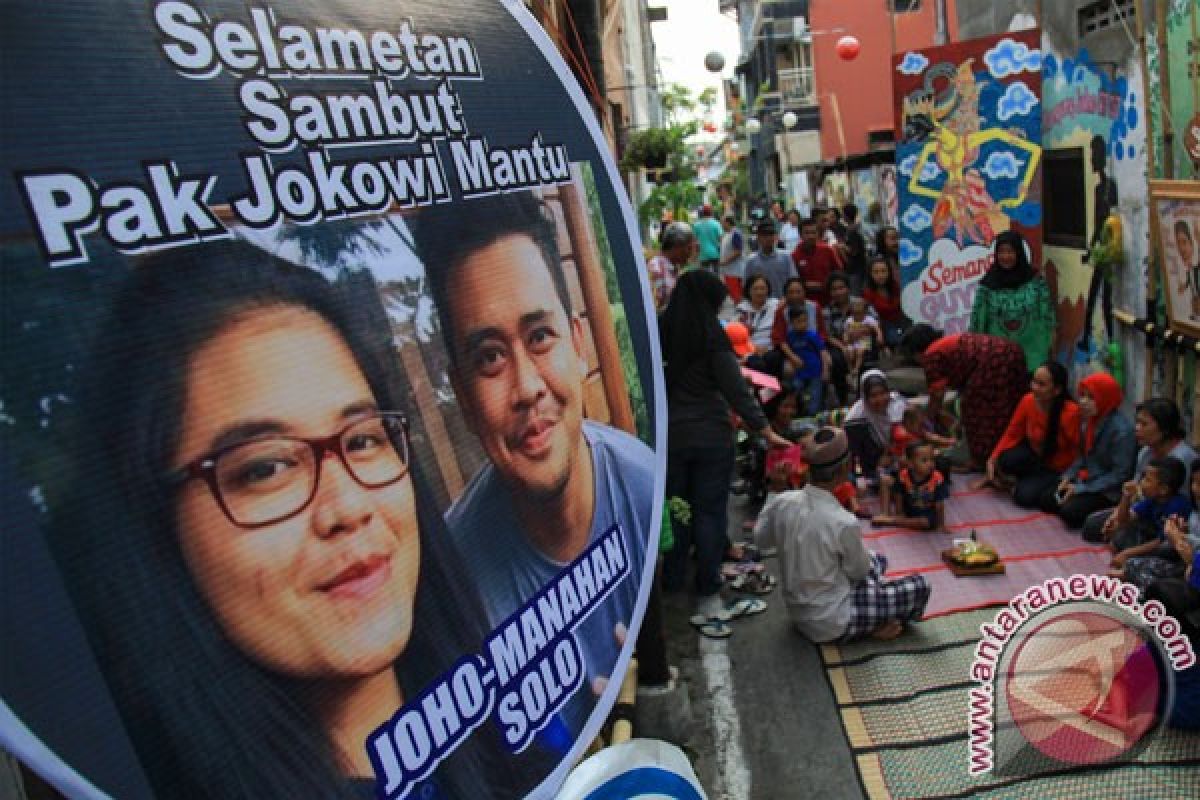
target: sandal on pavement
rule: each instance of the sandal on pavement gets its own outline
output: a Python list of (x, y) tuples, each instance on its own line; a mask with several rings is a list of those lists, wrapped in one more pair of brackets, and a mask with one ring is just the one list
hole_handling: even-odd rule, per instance
[(737, 591), (761, 595), (769, 594), (774, 588), (777, 582), (775, 577), (767, 573), (751, 573), (737, 576), (729, 582), (729, 586)]
[(768, 607), (767, 603), (758, 597), (742, 597), (732, 603), (726, 607), (726, 611), (730, 613), (733, 618), (751, 616), (765, 612)]
[(732, 634), (732, 629), (727, 622), (716, 617), (704, 617), (701, 615), (696, 615), (691, 620), (692, 625), (696, 628), (697, 632), (706, 637), (712, 639), (728, 639)]
[(738, 575), (756, 573), (761, 572), (765, 569), (764, 565), (758, 562), (724, 562), (721, 567), (721, 573), (724, 578), (732, 578)]

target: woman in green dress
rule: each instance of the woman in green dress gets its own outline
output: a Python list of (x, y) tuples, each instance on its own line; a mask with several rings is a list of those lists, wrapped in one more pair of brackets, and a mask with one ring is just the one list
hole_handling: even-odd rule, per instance
[(993, 265), (977, 285), (969, 328), (970, 332), (996, 335), (1013, 341), (1020, 345), (1026, 356), (1027, 369), (1031, 372), (1050, 357), (1055, 327), (1055, 313), (1047, 282), (1030, 265), (1025, 242), (1021, 234), (1011, 230), (1000, 233), (995, 239)]

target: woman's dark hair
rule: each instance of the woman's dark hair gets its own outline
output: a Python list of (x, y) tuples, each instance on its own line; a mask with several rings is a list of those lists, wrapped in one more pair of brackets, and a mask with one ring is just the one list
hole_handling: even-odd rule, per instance
[(897, 228), (890, 225), (881, 227), (876, 233), (875, 242), (876, 253), (882, 256), (890, 262), (889, 254), (887, 248), (887, 234), (890, 232), (898, 232)]
[[(870, 259), (866, 273), (866, 283), (864, 288), (883, 293), (890, 297), (899, 294), (899, 288), (896, 284), (889, 265), (886, 258), (881, 255), (875, 255)], [(880, 284), (875, 281), (872, 273), (875, 263), (883, 263), (888, 270), (888, 276), (884, 284)]]
[(1044, 464), (1048, 463), (1056, 453), (1058, 436), (1061, 425), (1062, 411), (1067, 401), (1071, 400), (1069, 389), (1069, 373), (1065, 366), (1052, 359), (1044, 362), (1040, 367), (1046, 369), (1050, 374), (1053, 386), (1061, 391), (1053, 398), (1048, 411), (1048, 422), (1040, 456)]
[(944, 333), (925, 323), (915, 325), (903, 334), (900, 344), (901, 349), (910, 356), (914, 357), (924, 353), (929, 346), (943, 337)]
[(760, 273), (755, 273), (747, 279), (743, 289), (743, 295), (748, 299), (752, 288), (759, 282), (766, 284), (769, 292), (770, 290), (770, 283), (766, 277), (766, 276)]
[(789, 388), (784, 388), (769, 399), (763, 403), (763, 410), (765, 415), (769, 421), (773, 422), (779, 411), (784, 401), (788, 398), (796, 398), (795, 392)]
[(1175, 402), (1168, 398), (1154, 397), (1136, 406), (1136, 412), (1143, 412), (1153, 419), (1160, 430), (1165, 440), (1170, 441), (1181, 439), (1185, 436), (1180, 412)]
[(706, 270), (690, 270), (681, 276), (659, 320), (660, 336), (668, 392), (694, 363), (715, 351), (733, 349), (716, 316), (728, 293), (728, 289), (720, 278)]
[(792, 276), (787, 279), (784, 284), (782, 294), (782, 298), (786, 304), (786, 298), (789, 288), (794, 284), (798, 284), (805, 293), (806, 301), (807, 299), (807, 289), (802, 278), (796, 276)]
[[(316, 271), (289, 264), (243, 242), (219, 242), (164, 252), (138, 263), (122, 286), (95, 343), (81, 397), (74, 465), (77, 491), (53, 522), (51, 539), (69, 589), (130, 736), (157, 795), (165, 797), (357, 797), (334, 744), (304, 698), (312, 685), (271, 671), (251, 660), (226, 637), (185, 565), (176, 528), (176, 490), (164, 481), (179, 444), (191, 355), (237, 317), (257, 310), (293, 307), (317, 313), (346, 341), (381, 408), (397, 408), (383, 348), (362, 335), (335, 289)], [(416, 461), (411, 465), (420, 539), (420, 561), (412, 633), (395, 672), (408, 697), (481, 645), (483, 609), (462, 581), (441, 515), (429, 496)], [(519, 782), (514, 766), (480, 741), (478, 730), (436, 775), (455, 795), (469, 796), (490, 781)]]

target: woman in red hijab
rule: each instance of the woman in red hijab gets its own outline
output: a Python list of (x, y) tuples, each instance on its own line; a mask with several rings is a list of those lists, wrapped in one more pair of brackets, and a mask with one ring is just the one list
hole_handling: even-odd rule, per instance
[(1080, 442), (1081, 454), (1066, 471), (1055, 493), (1044, 496), (1042, 506), (1045, 511), (1059, 514), (1070, 528), (1081, 528), (1088, 514), (1119, 502), (1122, 484), (1133, 476), (1137, 446), (1132, 421), (1119, 410), (1123, 400), (1122, 390), (1113, 377), (1105, 373), (1095, 373), (1079, 381), (1078, 392), (1081, 423)]

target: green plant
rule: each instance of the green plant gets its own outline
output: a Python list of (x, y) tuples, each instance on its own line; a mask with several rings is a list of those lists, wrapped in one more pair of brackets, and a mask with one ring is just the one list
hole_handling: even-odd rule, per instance
[(701, 204), (704, 192), (689, 179), (657, 184), (639, 208), (639, 220), (644, 227), (657, 220), (661, 219), (664, 211), (670, 210), (674, 219), (687, 221), (689, 210)]
[(631, 171), (643, 168), (650, 169), (660, 169), (666, 166), (671, 156), (683, 149), (683, 136), (677, 128), (648, 128), (634, 133), (630, 136), (620, 162), (622, 169)]

